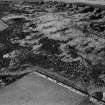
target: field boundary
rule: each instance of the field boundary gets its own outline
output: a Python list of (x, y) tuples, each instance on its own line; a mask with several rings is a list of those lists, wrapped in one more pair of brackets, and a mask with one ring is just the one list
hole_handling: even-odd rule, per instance
[[(52, 72), (48, 72), (48, 70), (38, 67), (37, 68), (36, 66), (35, 71), (31, 72), (37, 74), (44, 78), (48, 79), (48, 80), (53, 82), (65, 88), (66, 88), (71, 91), (74, 92), (79, 95), (83, 96), (90, 97), (90, 98), (93, 102), (98, 103), (98, 105), (102, 105), (103, 102), (105, 105), (105, 101), (102, 100), (99, 100), (96, 98), (81, 90), (73, 86), (72, 85), (68, 79), (64, 78), (64, 77), (59, 75), (59, 74), (56, 73), (56, 76), (54, 72), (54, 75)], [(99, 104), (98, 100), (99, 101), (102, 103), (100, 104)]]

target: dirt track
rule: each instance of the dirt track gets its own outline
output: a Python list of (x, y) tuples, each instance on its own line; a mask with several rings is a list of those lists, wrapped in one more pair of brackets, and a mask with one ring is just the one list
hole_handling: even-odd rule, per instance
[[(63, 1), (68, 3), (85, 3), (85, 4), (92, 4), (92, 5), (102, 5), (103, 6), (105, 5), (105, 0), (44, 0), (44, 1)], [(14, 1), (14, 0), (0, 0), (0, 1)], [(37, 0), (30, 0), (30, 1), (37, 1)], [(15, 1), (20, 1), (20, 0), (15, 0)], [(23, 1), (28, 1), (28, 0), (23, 0)], [(39, 1), (39, 0), (38, 0)]]
[[(105, 4), (105, 0), (51, 0), (53, 1), (57, 1), (61, 2), (59, 1), (63, 2), (61, 1), (68, 3), (82, 3), (96, 6), (102, 6), (102, 8)], [(44, 0), (47, 1), (51, 1), (49, 0)], [(33, 1), (34, 1), (35, 0), (33, 0)]]

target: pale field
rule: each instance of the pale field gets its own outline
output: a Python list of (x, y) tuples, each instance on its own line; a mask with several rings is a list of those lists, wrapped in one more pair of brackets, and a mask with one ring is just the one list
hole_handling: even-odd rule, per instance
[(78, 105), (78, 103), (84, 98), (78, 94), (67, 89), (53, 82), (34, 73), (32, 74), (30, 74), (21, 79), (14, 83), (8, 86), (7, 87), (0, 90), (0, 105)]

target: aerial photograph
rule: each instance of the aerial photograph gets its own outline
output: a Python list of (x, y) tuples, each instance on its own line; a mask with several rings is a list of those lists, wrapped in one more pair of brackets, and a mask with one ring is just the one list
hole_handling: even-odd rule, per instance
[(0, 105), (105, 105), (105, 0), (0, 0)]

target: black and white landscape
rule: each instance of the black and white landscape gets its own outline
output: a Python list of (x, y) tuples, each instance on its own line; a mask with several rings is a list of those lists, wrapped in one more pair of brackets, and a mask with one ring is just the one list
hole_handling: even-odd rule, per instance
[(78, 90), (86, 94), (93, 95), (96, 99), (105, 101), (104, 97), (97, 94), (104, 94), (105, 90), (105, 11), (104, 7), (86, 4), (84, 3), (68, 3), (53, 1), (12, 1), (0, 1), (0, 87), (2, 88), (17, 80), (27, 74), (34, 71), (26, 68), (39, 68), (34, 70), (37, 72), (43, 74), (65, 84)]

